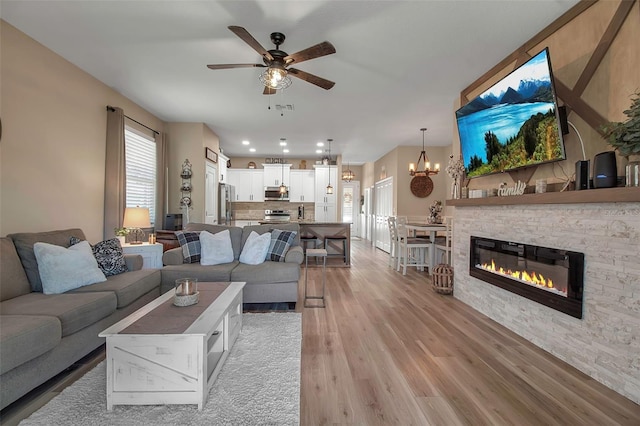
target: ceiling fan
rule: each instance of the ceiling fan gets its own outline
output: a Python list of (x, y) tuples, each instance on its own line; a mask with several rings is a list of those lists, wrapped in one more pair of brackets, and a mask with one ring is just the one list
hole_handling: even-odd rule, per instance
[(331, 89), (336, 84), (331, 81), (295, 68), (290, 68), (291, 65), (335, 53), (335, 47), (330, 43), (325, 41), (290, 55), (278, 48), (285, 41), (285, 35), (278, 32), (271, 33), (270, 37), (276, 48), (267, 51), (245, 28), (237, 26), (228, 26), (230, 30), (262, 56), (264, 64), (230, 64), (206, 65), (212, 70), (220, 69), (256, 67), (266, 68), (259, 77), (264, 86), (263, 94), (267, 95), (274, 94), (279, 90), (287, 88), (291, 83), (290, 75), (327, 90)]

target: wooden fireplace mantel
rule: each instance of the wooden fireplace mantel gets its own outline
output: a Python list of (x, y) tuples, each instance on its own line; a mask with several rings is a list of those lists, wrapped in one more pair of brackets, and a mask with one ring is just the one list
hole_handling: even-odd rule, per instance
[(470, 206), (492, 206), (511, 205), (534, 204), (569, 204), (592, 203), (636, 202), (640, 202), (640, 187), (617, 187), (613, 188), (594, 189), (577, 191), (555, 192), (550, 192), (539, 194), (526, 194), (518, 196), (497, 196), (481, 198), (451, 199), (444, 201), (447, 206), (463, 207)]

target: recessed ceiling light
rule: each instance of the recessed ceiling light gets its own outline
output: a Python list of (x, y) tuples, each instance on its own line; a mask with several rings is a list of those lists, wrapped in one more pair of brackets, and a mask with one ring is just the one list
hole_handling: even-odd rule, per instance
[(289, 153), (289, 149), (283, 149), (283, 153)]
[(319, 142), (318, 141), (317, 146), (320, 147), (324, 146), (324, 143), (323, 142)]
[(286, 141), (282, 141), (281, 139), (280, 144), (280, 146), (286, 146), (287, 144), (287, 142)]
[(321, 154), (323, 151), (319, 149), (315, 151), (317, 154)]
[(254, 148), (250, 148), (249, 151), (252, 152), (256, 152), (256, 149)]
[(243, 140), (242, 143), (244, 145), (248, 145), (251, 143), (247, 140)]

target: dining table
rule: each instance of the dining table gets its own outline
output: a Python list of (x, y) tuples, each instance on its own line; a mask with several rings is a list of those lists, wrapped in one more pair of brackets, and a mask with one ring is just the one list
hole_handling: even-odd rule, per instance
[(431, 273), (435, 264), (436, 240), (436, 236), (438, 231), (446, 231), (446, 226), (443, 224), (434, 224), (426, 223), (410, 222), (406, 224), (406, 227), (409, 232), (413, 232), (413, 235), (416, 236), (417, 232), (428, 232), (430, 237), (431, 245), (429, 253), (429, 269), (430, 273)]

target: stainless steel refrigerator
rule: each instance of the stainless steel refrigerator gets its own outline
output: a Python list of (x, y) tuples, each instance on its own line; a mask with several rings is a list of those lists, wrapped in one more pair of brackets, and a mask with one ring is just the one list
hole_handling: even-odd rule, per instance
[(231, 185), (223, 183), (219, 183), (219, 197), (220, 197), (218, 205), (218, 224), (225, 225), (231, 225), (232, 216), (232, 212), (231, 203), (235, 197), (235, 187)]

